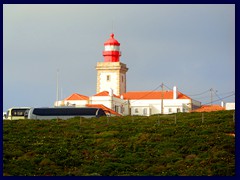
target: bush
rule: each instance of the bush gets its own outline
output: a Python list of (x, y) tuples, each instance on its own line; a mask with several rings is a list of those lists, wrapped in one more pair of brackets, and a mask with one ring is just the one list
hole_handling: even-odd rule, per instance
[(174, 123), (175, 115), (163, 115), (147, 117), (138, 116), (134, 117), (129, 116), (125, 117), (109, 117), (108, 121), (104, 118), (100, 118), (82, 119), (81, 125), (78, 117), (68, 120), (54, 120), (34, 121), (30, 120), (14, 121), (3, 121), (3, 128), (4, 131), (3, 136), (3, 175), (21, 175), (32, 176), (36, 175), (51, 176), (100, 176), (144, 176), (148, 175), (161, 176), (211, 176), (215, 175), (226, 176), (235, 176), (235, 138), (228, 133), (235, 133), (235, 125), (232, 119), (232, 111), (204, 113), (205, 120), (203, 124), (201, 120), (202, 113), (181, 113), (177, 114), (177, 124)]

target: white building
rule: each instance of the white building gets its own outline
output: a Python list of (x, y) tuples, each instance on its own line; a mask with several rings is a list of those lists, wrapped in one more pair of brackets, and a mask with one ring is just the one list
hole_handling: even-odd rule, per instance
[(75, 93), (71, 95), (67, 98), (61, 101), (55, 102), (55, 106), (97, 107), (104, 108), (109, 114), (120, 115), (142, 115), (149, 116), (155, 114), (167, 114), (179, 112), (189, 112), (192, 110), (201, 106), (201, 103), (192, 99), (186, 95), (178, 91), (174, 85), (173, 90), (169, 91), (144, 91), (126, 92), (126, 74), (128, 70), (127, 66), (119, 60), (121, 55), (120, 48), (120, 43), (114, 38), (114, 34), (111, 34), (109, 39), (104, 43), (104, 49), (103, 54), (104, 58), (104, 62), (97, 62), (96, 71), (97, 69), (97, 81), (96, 92), (98, 93), (90, 97)]
[(145, 115), (147, 116), (155, 114), (168, 114), (180, 112), (189, 112), (193, 109), (197, 108), (201, 106), (200, 102), (196, 101), (185, 95), (180, 92), (178, 92), (176, 86), (174, 86), (172, 91), (142, 91), (128, 92), (122, 95), (125, 97), (123, 98), (129, 101), (131, 112), (130, 110), (131, 115)]
[[(111, 115), (138, 115), (149, 116), (155, 114), (168, 114), (180, 112), (190, 112), (190, 111), (200, 107), (201, 103), (192, 99), (186, 95), (178, 91), (175, 86), (172, 91), (141, 91), (127, 92), (120, 96), (113, 94), (111, 89), (108, 91), (104, 91), (89, 97), (82, 95), (76, 93), (63, 100), (58, 102), (58, 106), (65, 106), (88, 107), (94, 107), (93, 105), (97, 105), (96, 108), (102, 105), (110, 111), (111, 108)], [(55, 107), (57, 104), (55, 101)]]
[[(76, 93), (73, 94), (63, 100), (59, 101), (56, 101), (54, 104), (55, 107), (60, 106), (65, 106), (84, 107), (94, 107), (101, 108), (107, 112), (107, 114), (114, 115), (122, 115), (116, 112), (121, 111), (120, 106), (121, 108), (120, 104), (123, 103), (123, 100), (119, 99), (116, 95), (110, 94), (109, 96), (109, 92), (105, 91), (104, 91), (100, 93), (89, 97)], [(114, 111), (114, 107), (116, 110), (118, 111)]]
[(54, 106), (70, 106), (85, 107), (86, 105), (87, 103), (88, 105), (89, 99), (89, 98), (90, 97), (86, 96), (76, 93), (73, 94), (63, 100), (59, 101), (56, 101), (54, 104)]
[(226, 110), (235, 110), (235, 103), (226, 103), (225, 106)]

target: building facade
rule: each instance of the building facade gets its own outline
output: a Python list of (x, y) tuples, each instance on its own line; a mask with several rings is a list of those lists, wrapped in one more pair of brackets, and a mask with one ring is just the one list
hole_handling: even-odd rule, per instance
[(75, 93), (63, 100), (55, 102), (55, 106), (65, 106), (88, 107), (102, 107), (111, 114), (116, 115), (138, 115), (149, 116), (155, 114), (168, 114), (180, 112), (188, 112), (201, 106), (201, 103), (192, 99), (186, 95), (178, 91), (175, 85), (172, 90), (168, 91), (141, 91), (127, 92), (126, 85), (127, 80), (126, 75), (128, 69), (126, 65), (120, 61), (121, 52), (120, 49), (120, 43), (114, 38), (114, 34), (111, 34), (109, 39), (104, 43), (104, 49), (103, 54), (104, 58), (104, 62), (97, 62), (96, 70), (97, 72), (97, 77), (96, 94), (92, 96), (87, 96)]
[(124, 99), (128, 101), (130, 106), (130, 114), (133, 115), (140, 115), (149, 116), (155, 114), (168, 114), (180, 112), (189, 112), (193, 109), (197, 108), (201, 106), (201, 103), (192, 99), (184, 94), (180, 92), (178, 92), (176, 86), (174, 86), (172, 91), (140, 91), (128, 92), (124, 94), (123, 93)]
[(226, 110), (235, 110), (235, 103), (226, 103), (225, 106)]

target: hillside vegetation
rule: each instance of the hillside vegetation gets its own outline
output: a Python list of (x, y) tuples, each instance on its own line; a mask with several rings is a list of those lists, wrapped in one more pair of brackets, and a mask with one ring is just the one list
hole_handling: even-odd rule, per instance
[(76, 118), (68, 120), (31, 120), (3, 121), (3, 175), (24, 176), (96, 176), (190, 176), (212, 176), (216, 175), (223, 176), (231, 176), (235, 175), (235, 137), (231, 134), (235, 133), (235, 125), (233, 117), (233, 111), (220, 111), (218, 112), (204, 113), (204, 119), (202, 119), (202, 113), (180, 113), (172, 115), (157, 115), (149, 117), (134, 116), (120, 117), (106, 117), (86, 119), (82, 118)]

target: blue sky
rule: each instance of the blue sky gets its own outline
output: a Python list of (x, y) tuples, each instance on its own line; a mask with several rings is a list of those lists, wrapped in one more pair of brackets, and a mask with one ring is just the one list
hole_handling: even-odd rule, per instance
[(181, 4), (175, 5), (170, 4), (138, 5), (134, 4), (120, 5), (83, 5), (79, 4), (67, 5), (51, 5), (3, 4), (3, 111), (14, 106), (25, 106), (40, 107), (53, 106), (56, 96), (56, 89), (57, 69), (59, 69), (59, 80), (60, 98), (66, 98), (74, 92), (89, 96), (96, 94), (96, 63), (103, 61), (102, 51), (104, 42), (109, 38), (110, 33), (114, 32), (116, 38), (121, 44), (120, 48), (122, 53), (120, 60), (130, 69), (127, 73), (127, 91), (138, 91), (153, 90), (163, 82), (166, 90), (176, 85), (179, 91), (187, 95), (193, 95), (192, 98), (200, 101), (204, 104), (210, 102), (211, 94), (209, 90), (213, 88), (216, 92), (213, 97), (216, 104), (220, 104), (219, 98), (230, 97), (223, 100), (227, 102), (235, 102), (235, 5), (231, 4), (213, 5), (208, 4), (194, 5)]

